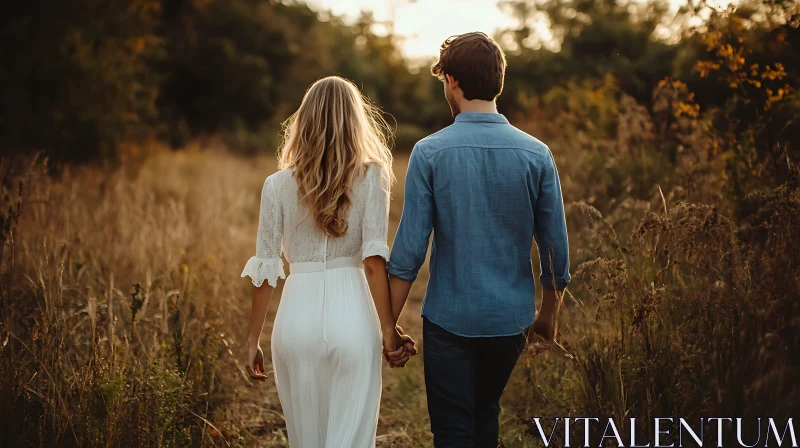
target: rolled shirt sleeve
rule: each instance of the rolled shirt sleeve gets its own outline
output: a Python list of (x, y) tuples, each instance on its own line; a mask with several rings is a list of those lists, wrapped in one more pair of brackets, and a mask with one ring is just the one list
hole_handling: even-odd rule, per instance
[(560, 182), (558, 172), (552, 154), (548, 151), (549, 157), (543, 165), (539, 180), (539, 190), (535, 206), (534, 217), (535, 221), (534, 236), (539, 252), (541, 274), (540, 278), (542, 286), (549, 289), (563, 290), (570, 281), (569, 266), (569, 251), (567, 230)]
[(434, 203), (432, 169), (420, 146), (416, 145), (410, 157), (405, 184), (403, 213), (399, 227), (394, 241), (388, 266), (388, 273), (392, 276), (413, 282), (416, 278), (419, 270), (424, 263), (433, 226)]

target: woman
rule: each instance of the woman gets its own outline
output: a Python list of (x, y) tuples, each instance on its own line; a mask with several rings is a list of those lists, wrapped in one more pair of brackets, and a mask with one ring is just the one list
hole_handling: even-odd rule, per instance
[(279, 157), (280, 171), (266, 178), (262, 191), (256, 253), (247, 263), (241, 276), (250, 276), (256, 288), (253, 298), (249, 338), (248, 371), (254, 379), (264, 380), (263, 354), (258, 343), (272, 291), (279, 277), (284, 278), (281, 250), (290, 263), (290, 273), (285, 285), (273, 329), (271, 344), (275, 380), (285, 417), (290, 445), (295, 448), (374, 447), (381, 388), (381, 350), (403, 354), (401, 365), (413, 354), (413, 341), (398, 332), (391, 307), (386, 270), (389, 191), (392, 180), (391, 157), (384, 132), (386, 125), (378, 110), (368, 103), (352, 83), (336, 76), (316, 81), (308, 90), (298, 111), (289, 119)]

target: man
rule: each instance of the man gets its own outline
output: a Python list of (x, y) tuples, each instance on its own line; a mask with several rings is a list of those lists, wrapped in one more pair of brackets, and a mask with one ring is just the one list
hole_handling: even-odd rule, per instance
[[(527, 338), (531, 354), (548, 348), (553, 340), (559, 296), (569, 281), (568, 242), (559, 178), (551, 152), (545, 144), (510, 125), (505, 117), (497, 112), (496, 99), (502, 91), (506, 63), (504, 54), (495, 41), (482, 33), (470, 33), (448, 38), (442, 46), (439, 60), (431, 70), (443, 83), (444, 93), (456, 123), (418, 142), (411, 154), (405, 186), (404, 210), (388, 266), (392, 299), (398, 316), (425, 257), (432, 230), (434, 235), (430, 267), (430, 278), (423, 306), (424, 368), (431, 427), (436, 447), (497, 447), (499, 400)], [(530, 256), (532, 237), (538, 243), (544, 300), (535, 321), (534, 286)], [(533, 335), (542, 339), (533, 344)]]

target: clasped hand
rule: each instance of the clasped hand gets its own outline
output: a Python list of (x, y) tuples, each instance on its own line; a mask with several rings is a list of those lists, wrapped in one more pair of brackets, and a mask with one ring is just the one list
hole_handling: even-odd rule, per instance
[(405, 334), (401, 326), (396, 326), (393, 328), (387, 329), (383, 331), (383, 357), (387, 362), (391, 368), (404, 368), (410, 357), (417, 354), (415, 347), (415, 341), (409, 336)]

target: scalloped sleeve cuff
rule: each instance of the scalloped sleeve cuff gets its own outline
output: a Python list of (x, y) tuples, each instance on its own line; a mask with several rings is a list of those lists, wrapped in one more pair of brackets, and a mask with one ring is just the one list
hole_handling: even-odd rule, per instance
[(265, 279), (271, 287), (277, 286), (277, 279), (280, 278), (286, 279), (285, 275), (283, 262), (281, 258), (269, 259), (261, 258), (254, 256), (249, 259), (242, 272), (240, 277), (250, 277), (254, 286), (261, 287)]

